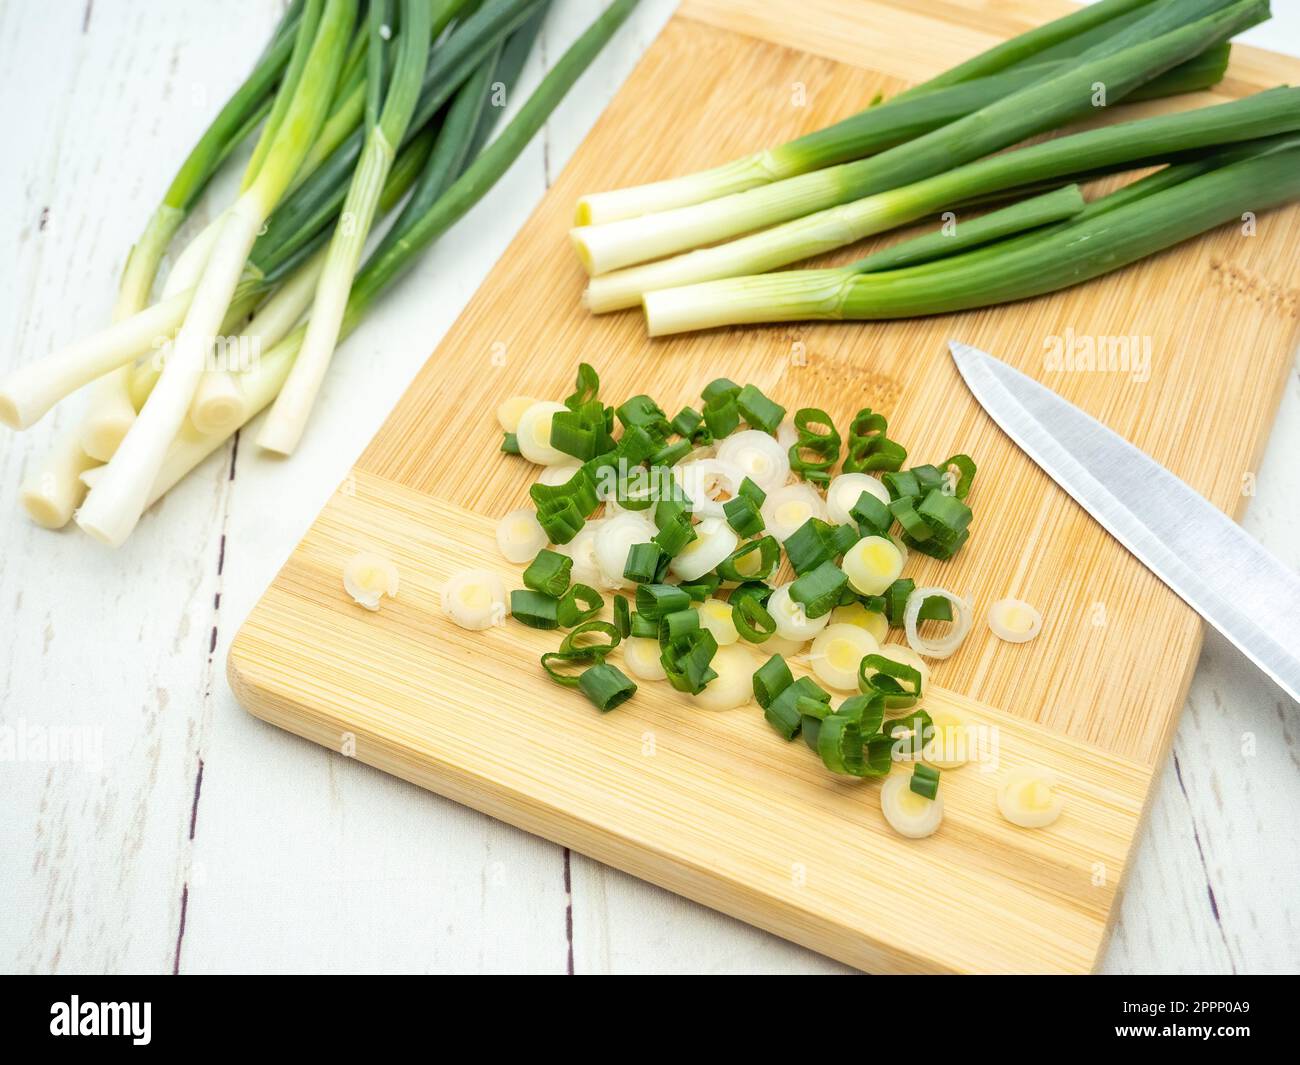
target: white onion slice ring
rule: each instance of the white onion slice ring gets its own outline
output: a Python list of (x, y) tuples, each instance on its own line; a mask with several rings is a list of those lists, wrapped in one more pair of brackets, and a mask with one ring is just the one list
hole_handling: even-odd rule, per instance
[(746, 430), (725, 438), (718, 450), (718, 461), (734, 466), (765, 492), (770, 492), (785, 485), (790, 473), (790, 463), (787, 450), (780, 445), (773, 436), (760, 430)]
[[(946, 659), (956, 652), (970, 630), (972, 621), (972, 608), (968, 601), (939, 587), (916, 588), (907, 599), (904, 614), (904, 625), (908, 645), (919, 654), (934, 659)], [(952, 605), (954, 614), (950, 629), (940, 639), (930, 640), (920, 637), (918, 629), (918, 617), (924, 601), (932, 597), (941, 597)]]
[(717, 459), (702, 459), (691, 463), (674, 467), (674, 474), (679, 484), (690, 499), (694, 515), (703, 518), (724, 518), (723, 504), (738, 494), (744, 475), (738, 467)]

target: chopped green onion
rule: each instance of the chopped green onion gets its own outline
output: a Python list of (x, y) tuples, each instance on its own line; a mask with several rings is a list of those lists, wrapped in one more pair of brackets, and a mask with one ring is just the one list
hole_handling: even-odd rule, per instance
[(736, 533), (743, 537), (752, 537), (763, 531), (765, 524), (757, 505), (752, 498), (742, 495), (738, 495), (723, 504), (723, 510), (727, 522)]
[(706, 402), (703, 413), (704, 420), (713, 438), (723, 438), (737, 429), (740, 423), (740, 413), (734, 394), (723, 393)]
[[(719, 580), (744, 582), (751, 581), (766, 581), (775, 573), (780, 564), (780, 543), (770, 535), (744, 543), (717, 567), (716, 574)], [(740, 561), (756, 552), (760, 555), (758, 569), (752, 572), (741, 572)]]
[(923, 763), (917, 763), (910, 778), (909, 787), (911, 791), (933, 801), (936, 797), (940, 778), (940, 770)]
[(793, 740), (800, 730), (804, 715), (799, 709), (801, 701), (810, 699), (821, 702), (829, 702), (831, 696), (807, 676), (797, 679), (777, 693), (765, 708), (765, 720), (787, 740)]
[(622, 638), (626, 638), (632, 634), (631, 613), (628, 598), (617, 593), (613, 598), (613, 610), (614, 622)]
[(633, 638), (644, 638), (658, 640), (658, 621), (648, 617), (638, 612), (631, 613), (629, 636)]
[(802, 575), (833, 559), (834, 555), (829, 542), (831, 527), (828, 523), (816, 518), (810, 518), (785, 540), (784, 548), (791, 565), (797, 575)]
[(864, 536), (855, 525), (848, 523), (830, 526), (826, 531), (826, 545), (833, 556), (841, 556), (847, 553)]
[(777, 696), (794, 682), (793, 676), (783, 657), (778, 654), (773, 656), (753, 674), (753, 687), (755, 698), (761, 708), (766, 709)]
[(906, 709), (915, 705), (923, 695), (922, 674), (916, 668), (879, 654), (868, 654), (862, 659), (858, 670), (859, 688), (864, 695), (879, 695), (883, 701), (883, 706), (889, 709)]
[(663, 410), (648, 395), (636, 395), (617, 408), (616, 413), (619, 421), (627, 428), (640, 427), (661, 443), (672, 433), (672, 426)]
[(858, 527), (863, 536), (880, 536), (887, 537), (889, 530), (893, 526), (894, 516), (889, 507), (869, 491), (864, 491), (849, 511), (850, 516), (858, 523)]
[(510, 597), (512, 616), (521, 623), (533, 628), (547, 630), (559, 627), (557, 611), (559, 600), (554, 596), (529, 589), (512, 590)]
[(682, 409), (670, 422), (673, 432), (684, 438), (692, 439), (703, 423), (703, 416), (698, 412), (689, 406)]
[(888, 424), (885, 416), (864, 407), (854, 418), (850, 426), (843, 469), (845, 473), (899, 470), (908, 453), (902, 446), (888, 439), (886, 435)]
[(599, 377), (597, 372), (590, 364), (580, 362), (576, 378), (576, 390), (563, 401), (566, 406), (575, 411), (596, 399), (599, 391)]
[(665, 445), (657, 450), (649, 457), (653, 465), (669, 467), (676, 464), (693, 450), (693, 446), (690, 440), (681, 440)]
[(708, 384), (700, 394), (706, 405), (722, 397), (729, 397), (734, 398), (741, 390), (740, 386), (725, 378), (718, 378)]
[(602, 712), (608, 712), (630, 699), (637, 689), (637, 685), (616, 667), (602, 661), (584, 671), (578, 678), (578, 686), (591, 702)]
[(653, 457), (660, 449), (660, 442), (643, 426), (633, 426), (626, 429), (622, 435), (615, 450), (615, 455), (624, 459), (629, 466), (637, 466)]
[[(803, 408), (795, 413), (793, 420), (797, 435), (796, 441), (789, 450), (791, 470), (805, 480), (824, 485), (830, 481), (830, 472), (839, 458), (841, 439), (828, 414), (817, 408)], [(805, 457), (806, 452), (818, 456), (815, 460)]]
[[(977, 470), (975, 462), (966, 454), (958, 454), (951, 457), (944, 463), (943, 467), (951, 494), (964, 501), (969, 491)], [(957, 475), (954, 483), (952, 483), (952, 472), (955, 469)]]
[(579, 686), (579, 675), (560, 671), (553, 663), (584, 665), (603, 661), (603, 656), (593, 648), (573, 651), (552, 651), (544, 653), (540, 659), (543, 669), (554, 682), (565, 687), (575, 688)]
[(827, 614), (839, 604), (841, 593), (848, 583), (847, 575), (831, 561), (826, 561), (814, 569), (800, 576), (790, 585), (789, 594), (791, 599), (802, 606), (805, 616), (814, 619)]
[[(559, 648), (561, 653), (588, 652), (603, 657), (616, 648), (620, 642), (622, 637), (617, 626), (607, 622), (596, 620), (587, 620), (576, 626), (565, 636)], [(581, 638), (590, 633), (596, 633), (608, 637), (608, 643), (581, 643)]]
[(690, 607), (664, 615), (659, 619), (658, 637), (661, 644), (668, 644), (673, 640), (686, 635), (701, 628), (698, 611)]
[(623, 574), (624, 578), (638, 584), (648, 584), (654, 582), (663, 554), (656, 543), (634, 544), (629, 550)]
[(766, 500), (767, 493), (747, 476), (742, 481), (738, 491), (738, 496), (752, 500), (760, 509)]
[(551, 420), (550, 446), (560, 451), (578, 458), (584, 462), (606, 452), (615, 445), (609, 433), (604, 407), (599, 400), (593, 400), (576, 408), (556, 413)]
[(739, 635), (749, 643), (761, 643), (776, 633), (776, 621), (767, 610), (762, 599), (753, 595), (743, 595), (737, 598), (734, 594), (731, 601), (733, 623)]
[(635, 594), (636, 609), (638, 614), (652, 621), (659, 622), (665, 615), (689, 609), (690, 599), (687, 593), (677, 586), (662, 584), (642, 584), (637, 587)]
[[(910, 758), (920, 757), (925, 744), (935, 731), (928, 711), (917, 707), (904, 716), (887, 720), (881, 727), (882, 734), (891, 741), (891, 746), (896, 747), (901, 757)], [(899, 730), (904, 730), (910, 734), (898, 739)]]
[(581, 624), (599, 613), (604, 605), (604, 600), (596, 590), (584, 584), (575, 584), (559, 598), (556, 609), (556, 620), (561, 627), (568, 628)]
[(674, 689), (692, 694), (698, 694), (718, 674), (708, 666), (719, 646), (710, 630), (697, 628), (674, 638), (663, 646), (660, 659), (668, 678)]
[(712, 596), (719, 586), (722, 579), (717, 572), (712, 572), (701, 577), (694, 581), (684, 582), (678, 586), (688, 597), (691, 602), (703, 602)]
[(915, 588), (915, 581), (910, 578), (899, 578), (890, 585), (884, 592), (884, 607), (883, 612), (891, 627), (902, 627), (907, 599)]
[(516, 455), (520, 455), (520, 449), (518, 443), (516, 434), (508, 432), (504, 434), (502, 444), (500, 450), (504, 453)]
[[(652, 541), (664, 555), (670, 558), (674, 557), (698, 536), (688, 514), (680, 511), (659, 527), (659, 531), (652, 537)], [(656, 522), (660, 518), (656, 513)]]
[(736, 404), (745, 421), (753, 428), (772, 433), (779, 427), (786, 414), (785, 408), (767, 398), (758, 388), (751, 384), (746, 384), (736, 395)]
[(522, 578), (525, 587), (557, 598), (565, 592), (569, 586), (573, 561), (571, 557), (543, 548), (524, 571)]

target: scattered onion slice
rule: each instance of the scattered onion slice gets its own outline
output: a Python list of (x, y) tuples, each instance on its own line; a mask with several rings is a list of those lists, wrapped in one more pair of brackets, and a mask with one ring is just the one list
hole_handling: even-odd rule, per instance
[(363, 552), (355, 555), (346, 563), (343, 573), (343, 584), (346, 591), (358, 604), (371, 611), (377, 611), (384, 596), (392, 597), (397, 594), (399, 582), (398, 572), (394, 563), (385, 556), (370, 552)]
[(523, 410), (519, 418), (516, 430), (516, 439), (521, 454), (525, 459), (540, 465), (570, 465), (573, 457), (553, 447), (550, 442), (552, 417), (556, 414), (567, 410), (564, 404), (550, 401), (537, 401)]
[(451, 620), (461, 627), (472, 630), (484, 630), (504, 620), (507, 613), (505, 586), (500, 577), (490, 570), (472, 569), (456, 573), (447, 581), (442, 593), (442, 605)]
[(811, 639), (828, 626), (829, 614), (825, 614), (815, 618), (808, 618), (801, 605), (790, 597), (790, 583), (776, 587), (765, 606), (774, 619), (776, 627), (776, 635), (785, 639), (800, 640)]
[(1024, 766), (1012, 770), (1004, 776), (997, 789), (997, 803), (1002, 816), (1012, 823), (1024, 828), (1043, 828), (1056, 821), (1063, 809), (1064, 799), (1057, 787), (1057, 776), (1052, 770), (1039, 766)]
[(586, 523), (568, 544), (559, 546), (555, 549), (573, 559), (571, 574), (572, 581), (594, 587), (602, 583), (602, 574), (596, 558), (595, 549), (596, 536), (605, 523), (604, 518), (586, 522)]
[[(919, 654), (933, 659), (946, 659), (957, 651), (970, 629), (972, 618), (971, 606), (966, 600), (938, 587), (916, 588), (908, 597), (904, 613), (904, 628), (909, 646)], [(950, 629), (939, 639), (931, 640), (921, 637), (918, 630), (918, 616), (924, 602), (930, 597), (939, 597), (947, 600), (953, 606), (953, 618)]]
[(810, 655), (810, 662), (814, 675), (826, 685), (840, 691), (857, 691), (859, 667), (864, 657), (878, 651), (878, 641), (866, 629), (853, 624), (840, 623), (827, 625), (813, 640)]
[(723, 504), (738, 494), (744, 475), (738, 467), (718, 459), (702, 459), (683, 466), (680, 462), (674, 469), (674, 475), (683, 490), (691, 501), (693, 513), (701, 518), (722, 518), (724, 514)]
[(769, 493), (761, 509), (767, 531), (782, 543), (811, 518), (827, 519), (827, 512), (824, 498), (810, 485), (804, 482), (779, 488)]
[(938, 707), (929, 703), (928, 710), (935, 731), (923, 749), (922, 757), (925, 762), (941, 770), (958, 768), (969, 761), (972, 753), (973, 737), (970, 724), (965, 715), (948, 707)]
[(787, 417), (779, 424), (776, 434), (776, 439), (778, 443), (788, 454), (789, 448), (796, 443), (800, 434), (792, 419)]
[(746, 430), (727, 437), (718, 449), (718, 461), (733, 465), (765, 492), (771, 492), (785, 485), (790, 473), (788, 449), (781, 446), (773, 436), (760, 430)]
[(684, 581), (696, 580), (712, 571), (736, 549), (739, 543), (738, 535), (722, 520), (717, 518), (707, 518), (696, 526), (697, 539), (691, 542), (670, 561), (669, 571)]
[(506, 433), (516, 433), (521, 417), (525, 410), (537, 402), (534, 398), (521, 395), (515, 395), (502, 402), (497, 409), (498, 422)]
[(623, 662), (630, 674), (640, 680), (666, 680), (666, 673), (661, 660), (661, 648), (657, 640), (643, 637), (632, 637), (622, 641)]
[(831, 480), (827, 488), (827, 507), (830, 521), (837, 524), (851, 523), (854, 519), (849, 514), (850, 508), (856, 504), (864, 491), (869, 492), (887, 506), (891, 502), (889, 492), (881, 481), (865, 473), (847, 473), (838, 476)]
[(733, 619), (733, 611), (730, 603), (716, 598), (710, 598), (698, 606), (700, 626), (712, 633), (719, 646), (727, 646), (737, 642), (739, 635)]
[(894, 772), (882, 784), (880, 795), (881, 809), (886, 821), (894, 831), (905, 837), (916, 839), (928, 837), (938, 829), (943, 819), (943, 802), (941, 793), (931, 800), (910, 790), (910, 772)]
[(842, 559), (841, 568), (846, 575), (852, 589), (861, 595), (872, 596), (882, 595), (902, 573), (905, 560), (902, 554), (891, 540), (880, 536), (868, 536), (859, 540), (851, 546)]
[(635, 545), (649, 542), (655, 533), (654, 527), (637, 512), (624, 511), (605, 521), (595, 537), (594, 546), (595, 559), (601, 575), (603, 586), (613, 589), (626, 587), (631, 583), (623, 576), (630, 549)]
[(512, 563), (519, 564), (530, 562), (550, 541), (541, 526), (533, 508), (521, 508), (505, 515), (498, 524), (496, 531), (497, 543), (504, 557)]
[(1039, 611), (1026, 601), (1010, 598), (1006, 598), (996, 602), (989, 608), (987, 619), (991, 631), (1002, 640), (1013, 643), (1024, 643), (1036, 637), (1041, 630), (1043, 620)]
[(574, 463), (566, 463), (545, 467), (538, 477), (538, 483), (549, 486), (558, 486), (568, 482), (580, 468), (580, 464)]
[(746, 705), (753, 699), (753, 675), (756, 664), (752, 655), (742, 647), (734, 644), (720, 647), (710, 662), (710, 668), (718, 674), (693, 698), (695, 703), (705, 709), (714, 710), (727, 710)]

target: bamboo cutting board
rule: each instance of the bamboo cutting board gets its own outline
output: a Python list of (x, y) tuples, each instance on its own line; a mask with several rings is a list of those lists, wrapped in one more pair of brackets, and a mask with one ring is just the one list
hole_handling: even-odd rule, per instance
[[(1200, 648), (1200, 621), (1019, 453), (969, 398), (945, 352), (955, 335), (1014, 363), (1130, 438), (1228, 512), (1242, 510), (1300, 330), (1300, 210), (1263, 215), (1253, 236), (1230, 226), (1148, 262), (1065, 293), (991, 311), (902, 323), (759, 328), (648, 342), (636, 313), (592, 319), (578, 305), (584, 278), (565, 236), (578, 194), (697, 169), (822, 126), (1069, 8), (1048, 0), (686, 0), (246, 621), (229, 655), (235, 693), (256, 714), (296, 733), (868, 971), (1089, 971), (1099, 956), (1155, 771), (1164, 755)], [(946, 820), (935, 837), (913, 842), (892, 835), (880, 816), (875, 785), (832, 777), (801, 742), (782, 742), (754, 706), (720, 715), (700, 711), (663, 684), (643, 684), (635, 699), (608, 716), (547, 681), (535, 662), (559, 638), (511, 623), (481, 634), (462, 631), (440, 616), (438, 587), (463, 566), (492, 566), (517, 588), (520, 568), (503, 563), (495, 547), (494, 520), (524, 503), (533, 469), (499, 453), (494, 407), (506, 395), (565, 396), (579, 359), (597, 365), (606, 397), (649, 391), (671, 412), (719, 375), (754, 383), (787, 407), (822, 406), (841, 423), (865, 404), (882, 411), (918, 463), (966, 450), (978, 460), (973, 540), (954, 562), (909, 562), (908, 575), (972, 597), (978, 618), (1000, 597), (1025, 597), (1044, 612), (1044, 632), (1027, 646), (998, 643), (980, 621), (958, 656), (935, 666), (932, 702), (959, 705), (997, 737), (997, 771), (972, 765), (943, 775)], [(1026, 762), (1055, 767), (1068, 800), (1064, 816), (1047, 831), (1018, 830), (998, 817), (993, 796), (999, 774)], [(1150, 375), (1060, 371), (1045, 360), (1053, 338), (1119, 335), (1150, 349)], [(340, 586), (344, 561), (363, 548), (386, 552), (401, 570), (401, 593), (375, 615), (353, 605)], [(1300, 78), (1300, 62), (1241, 48), (1217, 93), (1141, 109), (1199, 106)]]

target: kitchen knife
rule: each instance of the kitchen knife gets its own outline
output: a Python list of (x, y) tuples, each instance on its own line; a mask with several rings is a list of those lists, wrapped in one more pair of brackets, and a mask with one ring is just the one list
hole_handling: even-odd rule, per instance
[(1005, 433), (1043, 470), (1160, 579), (1296, 700), (1300, 700), (1300, 579), (1227, 516), (1142, 451), (1058, 395), (985, 352), (953, 340), (949, 346), (958, 369), (976, 399)]

